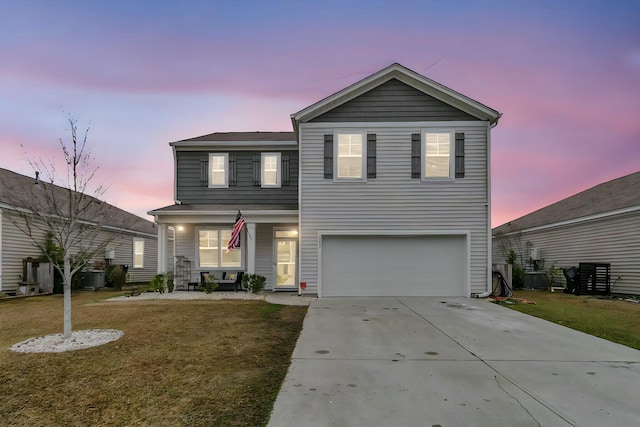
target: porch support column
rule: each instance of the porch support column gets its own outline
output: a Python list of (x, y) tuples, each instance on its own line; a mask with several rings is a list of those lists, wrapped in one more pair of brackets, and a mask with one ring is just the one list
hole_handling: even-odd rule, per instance
[(157, 244), (158, 248), (157, 249), (158, 258), (157, 267), (157, 274), (165, 273), (166, 267), (167, 233), (167, 225), (162, 223), (157, 224), (158, 229), (157, 240), (158, 238)]
[(256, 223), (246, 223), (247, 240), (246, 238), (247, 246), (247, 262), (246, 264), (247, 274), (254, 274), (255, 272), (256, 243)]

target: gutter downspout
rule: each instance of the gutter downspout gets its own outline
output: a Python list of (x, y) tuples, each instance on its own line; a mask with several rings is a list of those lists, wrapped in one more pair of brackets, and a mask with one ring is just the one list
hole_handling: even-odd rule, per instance
[(493, 291), (492, 278), (492, 238), (491, 215), (491, 129), (496, 126), (501, 115), (501, 113), (493, 123), (487, 121), (487, 205), (486, 203), (488, 225), (487, 230), (487, 290), (483, 293), (474, 295), (477, 298), (486, 298), (492, 295)]

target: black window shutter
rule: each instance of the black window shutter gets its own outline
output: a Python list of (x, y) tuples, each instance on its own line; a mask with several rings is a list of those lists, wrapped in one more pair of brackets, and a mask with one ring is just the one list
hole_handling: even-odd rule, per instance
[(324, 179), (333, 179), (333, 134), (325, 134), (324, 137)]
[(281, 182), (282, 186), (289, 186), (290, 184), (290, 159), (288, 154), (282, 154), (281, 157)]
[(465, 136), (464, 133), (455, 133), (455, 178), (464, 178), (465, 174), (465, 165), (464, 158), (465, 146), (464, 148), (465, 140), (464, 141)]
[(421, 178), (421, 133), (413, 133), (411, 136), (411, 168), (412, 166), (411, 177), (414, 178)]
[(237, 184), (236, 160), (236, 156), (229, 155), (228, 159), (229, 163), (229, 186), (236, 186)]
[(208, 175), (209, 177), (208, 168), (209, 163), (208, 160), (208, 156), (202, 156), (200, 160), (200, 170), (201, 174), (200, 179), (202, 183), (206, 186), (208, 186)]
[(367, 134), (367, 178), (376, 178), (376, 134)]
[(261, 186), (261, 156), (262, 155), (258, 154), (253, 156), (253, 185), (256, 186)]

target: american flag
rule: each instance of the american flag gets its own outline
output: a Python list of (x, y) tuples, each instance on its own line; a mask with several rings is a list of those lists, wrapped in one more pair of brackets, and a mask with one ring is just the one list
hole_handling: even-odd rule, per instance
[(240, 233), (242, 229), (246, 222), (239, 211), (234, 226), (228, 243), (227, 252), (228, 253), (233, 249), (237, 248), (240, 244)]

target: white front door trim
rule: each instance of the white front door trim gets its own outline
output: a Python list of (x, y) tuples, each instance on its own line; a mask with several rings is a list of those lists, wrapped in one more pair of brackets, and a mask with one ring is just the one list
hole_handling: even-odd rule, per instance
[[(273, 266), (273, 290), (294, 290), (298, 289), (299, 285), (298, 279), (299, 275), (298, 267), (299, 263), (298, 261), (299, 257), (299, 233), (297, 237), (276, 237), (277, 231), (291, 231), (292, 227), (274, 227), (272, 231), (273, 235), (273, 258), (272, 262)], [(288, 286), (278, 285), (278, 243), (281, 241), (295, 241), (296, 245), (294, 271), (294, 285)], [(298, 231), (297, 224), (294, 229)]]

